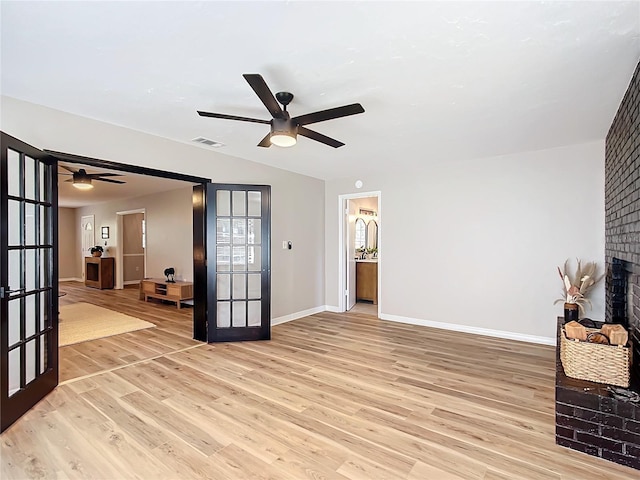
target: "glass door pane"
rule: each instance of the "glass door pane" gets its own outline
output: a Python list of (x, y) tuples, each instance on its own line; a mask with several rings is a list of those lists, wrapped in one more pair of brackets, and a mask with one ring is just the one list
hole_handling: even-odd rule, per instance
[(0, 363), (7, 365), (8, 369), (0, 369), (0, 410), (0, 432), (5, 429), (57, 385), (57, 279), (54, 273), (57, 269), (57, 256), (55, 252), (57, 201), (56, 160), (2, 132), (2, 153), (0, 171), (7, 171), (7, 176), (0, 176), (0, 199), (7, 214), (0, 222), (0, 310), (2, 322), (8, 335), (0, 336)]
[(213, 328), (209, 328), (209, 341), (247, 340), (269, 338), (270, 334), (270, 257), (264, 253), (269, 251), (270, 238), (269, 234), (270, 222), (270, 188), (265, 186), (229, 185), (212, 185), (206, 196), (214, 201), (215, 222), (209, 222), (216, 226), (215, 237), (215, 296), (216, 308), (208, 310), (215, 312)]

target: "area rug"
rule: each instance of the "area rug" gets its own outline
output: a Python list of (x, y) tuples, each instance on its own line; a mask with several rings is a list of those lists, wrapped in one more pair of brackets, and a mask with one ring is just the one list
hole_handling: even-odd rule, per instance
[(148, 328), (156, 326), (152, 323), (95, 305), (81, 302), (73, 304), (60, 306), (59, 322), (59, 346), (64, 346), (130, 332)]

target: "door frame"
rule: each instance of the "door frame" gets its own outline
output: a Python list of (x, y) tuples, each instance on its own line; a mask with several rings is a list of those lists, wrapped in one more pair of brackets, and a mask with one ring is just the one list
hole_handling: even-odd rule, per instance
[(207, 304), (200, 305), (195, 294), (203, 277), (206, 278), (207, 267), (205, 262), (198, 261), (200, 253), (198, 240), (198, 234), (205, 232), (207, 227), (204, 209), (201, 204), (201, 199), (194, 193), (199, 186), (205, 186), (213, 181), (210, 179), (129, 164), (65, 153), (44, 149), (43, 151), (60, 161), (88, 165), (94, 167), (107, 169), (137, 174), (184, 181), (195, 184), (192, 204), (193, 214), (193, 230), (194, 234), (193, 241), (194, 279), (193, 339), (202, 340), (199, 336), (198, 326), (200, 326), (199, 315), (204, 315), (206, 320)]
[[(346, 277), (348, 269), (348, 264), (346, 238), (346, 230), (349, 224), (348, 217), (346, 210), (347, 200), (372, 197), (377, 197), (377, 211), (379, 220), (378, 225), (378, 250), (382, 251), (382, 195), (381, 191), (371, 191), (348, 194), (342, 194), (338, 196), (338, 298), (338, 312), (345, 312), (347, 304), (345, 291), (347, 287), (346, 282)], [(377, 261), (378, 265), (378, 271), (377, 286), (378, 294), (377, 315), (379, 319), (382, 309), (381, 289), (382, 267), (382, 260), (383, 256), (379, 256)]]
[[(120, 211), (116, 212), (116, 225), (114, 234), (118, 245), (123, 247), (117, 249), (116, 261), (123, 267), (116, 269), (116, 277), (115, 288), (120, 289), (124, 288), (124, 267), (123, 269), (124, 261), (123, 243), (124, 235), (124, 221), (123, 217), (126, 215), (133, 214), (142, 213), (144, 217), (144, 221), (146, 222), (146, 208), (141, 208), (125, 211)], [(143, 256), (143, 273), (142, 277), (146, 279), (147, 259), (147, 249), (145, 245)]]

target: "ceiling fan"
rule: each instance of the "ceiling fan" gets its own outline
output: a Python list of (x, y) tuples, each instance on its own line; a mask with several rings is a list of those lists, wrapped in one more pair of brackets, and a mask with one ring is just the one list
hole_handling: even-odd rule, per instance
[(126, 182), (118, 180), (109, 179), (105, 177), (123, 176), (119, 174), (109, 173), (87, 173), (85, 169), (74, 170), (59, 163), (59, 166), (72, 173), (58, 173), (61, 175), (72, 175), (71, 179), (66, 180), (66, 182), (73, 182), (73, 187), (83, 190), (93, 189), (92, 181), (94, 180), (118, 184), (125, 184)]
[(358, 103), (338, 107), (298, 116), (292, 118), (286, 108), (295, 96), (289, 92), (277, 92), (274, 96), (261, 75), (257, 74), (243, 74), (243, 76), (268, 110), (273, 118), (269, 120), (265, 120), (203, 111), (196, 111), (201, 116), (242, 121), (255, 123), (270, 124), (270, 132), (257, 145), (261, 147), (269, 147), (273, 144), (284, 147), (295, 145), (297, 134), (336, 148), (341, 147), (344, 143), (304, 127), (307, 125), (361, 113), (366, 110)]

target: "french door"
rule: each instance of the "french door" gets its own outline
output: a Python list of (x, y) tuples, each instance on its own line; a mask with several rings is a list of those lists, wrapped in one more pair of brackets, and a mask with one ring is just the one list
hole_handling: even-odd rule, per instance
[(204, 247), (201, 255), (194, 247), (196, 295), (206, 296), (206, 302), (195, 302), (206, 305), (206, 324), (194, 325), (194, 334), (197, 339), (215, 342), (270, 339), (270, 186), (210, 184), (195, 187), (194, 195), (201, 195), (206, 225), (202, 232), (194, 231), (194, 243), (197, 236), (201, 236)]
[(58, 327), (57, 323), (58, 301), (57, 245), (57, 163), (55, 159), (11, 136), (1, 133), (0, 184), (0, 430), (3, 431), (53, 389), (58, 384)]

